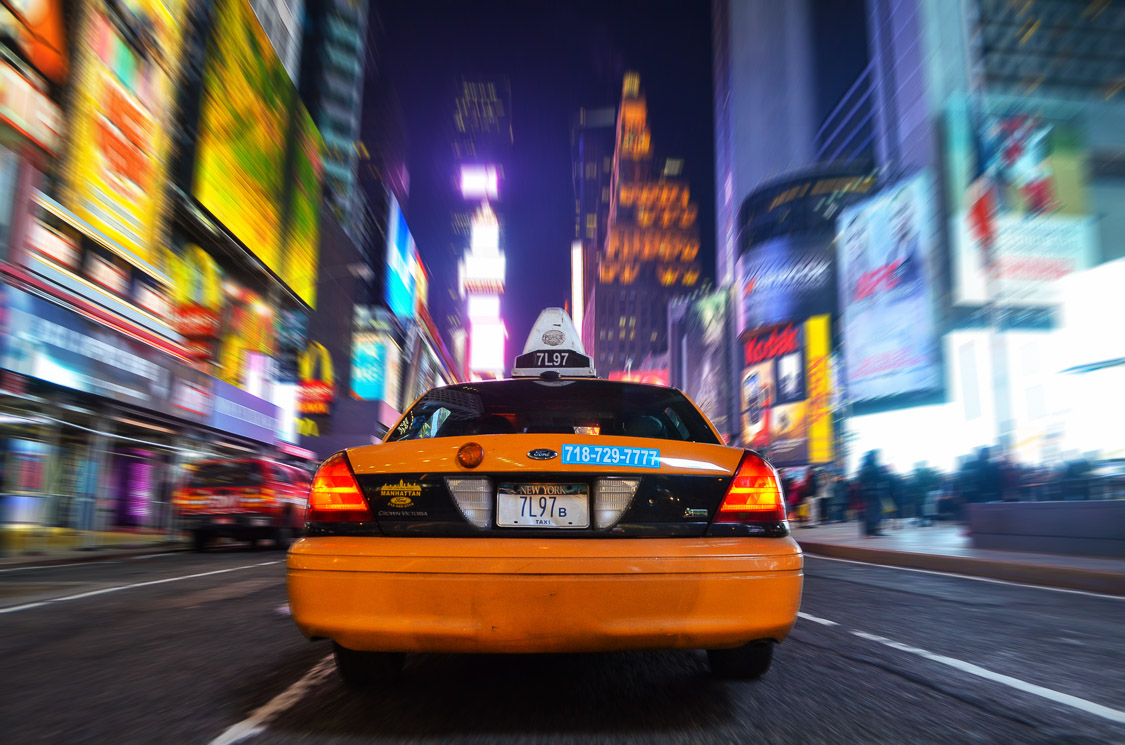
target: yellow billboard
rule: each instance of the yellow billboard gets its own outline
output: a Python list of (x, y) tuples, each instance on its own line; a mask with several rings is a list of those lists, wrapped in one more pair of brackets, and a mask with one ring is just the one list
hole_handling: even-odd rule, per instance
[(271, 271), (308, 305), (314, 306), (319, 230), (322, 140), (313, 121), (297, 97), (295, 89), (247, 0), (216, 0), (212, 34), (203, 73), (203, 90), (192, 195)]
[(182, 32), (176, 19), (182, 17), (183, 0), (130, 0), (109, 6), (100, 0), (85, 5), (76, 55), (72, 120), (62, 196), (65, 205), (144, 267), (160, 270), (164, 244), (164, 218), (168, 160)]

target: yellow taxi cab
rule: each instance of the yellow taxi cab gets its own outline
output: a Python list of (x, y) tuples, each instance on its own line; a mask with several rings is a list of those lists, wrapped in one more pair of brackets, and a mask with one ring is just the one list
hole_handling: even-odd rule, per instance
[(352, 448), (329, 457), (316, 473), (308, 498), (306, 536), (292, 546), (286, 562), (291, 615), (304, 636), (332, 640), (337, 670), (347, 685), (360, 686), (395, 676), (406, 653), (498, 653), (585, 652), (667, 648), (706, 649), (713, 675), (753, 679), (768, 671), (775, 645), (786, 638), (796, 619), (802, 591), (802, 553), (790, 534), (777, 471), (756, 452), (725, 446), (713, 426), (682, 392), (672, 388), (598, 379), (566, 312), (556, 308), (542, 312), (509, 379), (458, 384), (432, 389), (417, 400), (380, 444)]

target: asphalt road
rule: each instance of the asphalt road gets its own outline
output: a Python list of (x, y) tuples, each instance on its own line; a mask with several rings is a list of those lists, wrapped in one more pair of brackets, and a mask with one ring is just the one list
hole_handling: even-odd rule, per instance
[(678, 651), (595, 655), (508, 656), (410, 656), (403, 678), (391, 688), (354, 694), (341, 687), (330, 666), (328, 644), (305, 642), (287, 616), (281, 553), (231, 548), (200, 555), (174, 554), (142, 559), (0, 572), (0, 739), (6, 743), (211, 743), (506, 742), (895, 743), (1125, 743), (1125, 600), (820, 559), (809, 557), (802, 619), (790, 639), (776, 651), (773, 669), (760, 682), (720, 682), (709, 678), (703, 653)]

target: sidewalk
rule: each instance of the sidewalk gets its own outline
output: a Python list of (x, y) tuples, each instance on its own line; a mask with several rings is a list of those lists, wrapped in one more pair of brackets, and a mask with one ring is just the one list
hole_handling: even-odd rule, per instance
[(44, 566), (94, 561), (139, 555), (184, 550), (188, 544), (184, 541), (170, 538), (166, 532), (90, 532), (56, 528), (34, 529), (0, 529), (0, 569), (28, 566)]
[(793, 536), (808, 554), (893, 566), (906, 567), (992, 578), (1016, 582), (1060, 587), (1125, 596), (1125, 559), (1120, 559), (990, 550), (973, 548), (963, 525), (940, 523), (927, 527), (908, 524), (898, 529), (890, 528), (885, 522), (882, 530), (886, 536), (868, 538), (860, 535), (860, 524), (854, 521), (807, 528), (791, 523)]

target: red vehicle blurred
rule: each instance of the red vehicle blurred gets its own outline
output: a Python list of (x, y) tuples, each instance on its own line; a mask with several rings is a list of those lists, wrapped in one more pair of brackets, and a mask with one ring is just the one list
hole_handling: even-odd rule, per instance
[(302, 531), (305, 521), (305, 507), (310, 484), (310, 475), (301, 469), (264, 458), (201, 461), (189, 467), (189, 478), (175, 495), (174, 502), (182, 528), (192, 534), (193, 548), (197, 551), (203, 550), (213, 538), (225, 537), (247, 541), (254, 545), (263, 540), (272, 540), (279, 549), (287, 549), (296, 535)]

